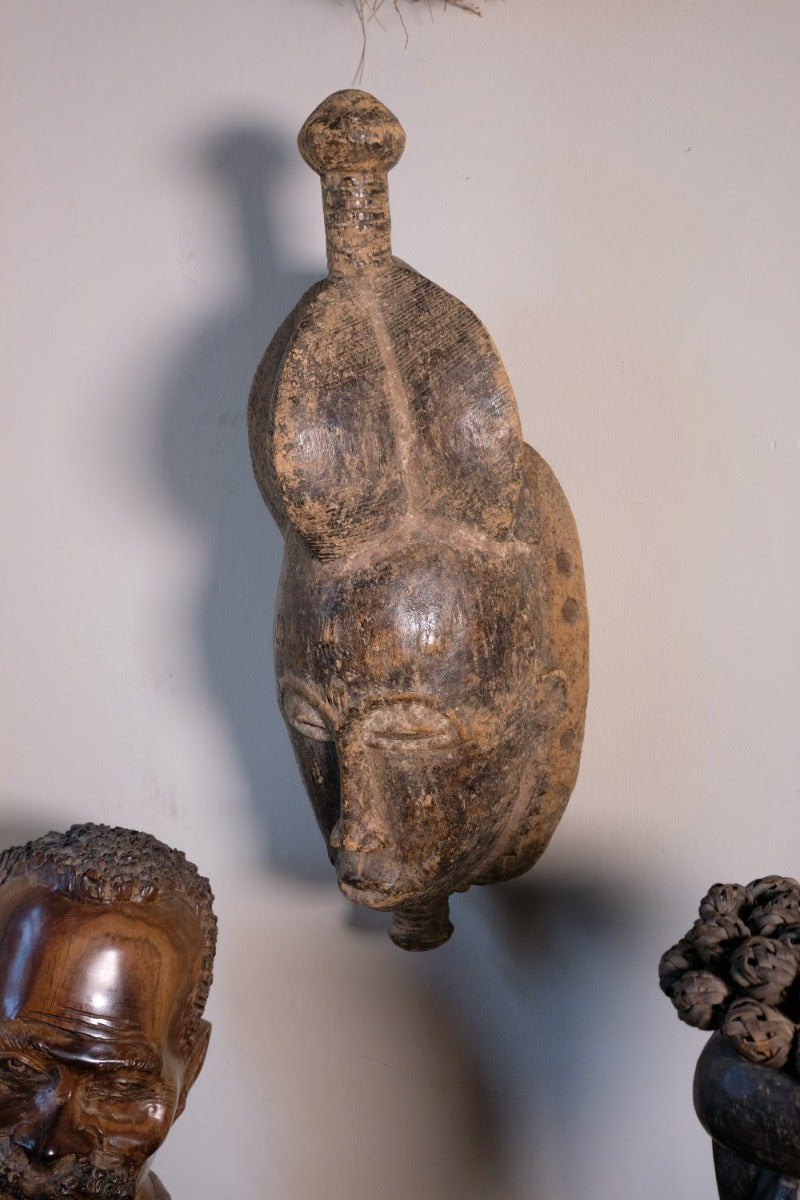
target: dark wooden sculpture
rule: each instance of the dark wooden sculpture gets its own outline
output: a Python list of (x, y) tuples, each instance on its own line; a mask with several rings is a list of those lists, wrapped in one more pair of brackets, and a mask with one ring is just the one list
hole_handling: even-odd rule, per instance
[(491, 337), (469, 309), (391, 254), (387, 173), (403, 152), (405, 136), (395, 116), (366, 92), (334, 93), (308, 118), (299, 135), (300, 152), (321, 177), (330, 275), (308, 291), (275, 335), (256, 373), (248, 406), (252, 461), (261, 492), (287, 541), (274, 630), (279, 698), (303, 776), (343, 892), (354, 901), (395, 914), (390, 936), (406, 950), (434, 947), (450, 936), (448, 897), (453, 891), (510, 878), (528, 869), (546, 848), (575, 783), (582, 740), (587, 687), (587, 622), (580, 549), (570, 509), (548, 465), (522, 440), (515, 398)]
[(671, 999), (682, 1020), (703, 1030), (717, 1030), (699, 1057), (694, 1083), (694, 1103), (700, 1120), (712, 1138), (720, 1200), (800, 1200), (800, 1044), (797, 1039), (800, 1020), (800, 886), (795, 879), (773, 876), (747, 884), (714, 885), (700, 904), (700, 917), (691, 930), (660, 959), (660, 987)]
[(187, 1094), (202, 1065), (211, 1028), (202, 1015), (211, 979), (216, 930), (209, 884), (182, 855), (145, 834), (104, 826), (80, 825), (63, 834), (51, 834), (0, 854), (0, 1200), (169, 1200), (168, 1194), (149, 1168), (151, 1158), (184, 1106)]

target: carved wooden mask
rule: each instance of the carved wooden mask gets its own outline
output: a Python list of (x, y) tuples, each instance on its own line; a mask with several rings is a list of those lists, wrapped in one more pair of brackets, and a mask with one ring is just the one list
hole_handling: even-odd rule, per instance
[(588, 628), (579, 542), (569, 507), (548, 465), (523, 441), (513, 392), (491, 338), (472, 311), (391, 254), (387, 172), (401, 156), (406, 136), (393, 114), (367, 93), (346, 90), (329, 97), (307, 120), (298, 138), (302, 155), (321, 176), (330, 275), (308, 291), (275, 335), (255, 375), (249, 403), (250, 444), (256, 481), (287, 542), (274, 629), (279, 700), (303, 776), (343, 892), (356, 902), (395, 913), (390, 937), (407, 950), (433, 947), (449, 937), (448, 896), (455, 891), (516, 876), (539, 859), (561, 816), (577, 776), (586, 705)]
[(45, 1200), (107, 1197), (116, 1200), (163, 1200), (168, 1195), (149, 1170), (149, 1160), (168, 1133), (202, 1064), (211, 1027), (201, 1016), (210, 981), (216, 929), (208, 884), (182, 856), (146, 834), (85, 824), (0, 854), (0, 1200)]

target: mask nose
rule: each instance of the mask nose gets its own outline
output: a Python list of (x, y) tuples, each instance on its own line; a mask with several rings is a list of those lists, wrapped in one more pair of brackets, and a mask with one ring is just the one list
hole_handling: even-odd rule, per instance
[(64, 1079), (36, 1097), (36, 1112), (27, 1120), (17, 1125), (12, 1134), (13, 1143), (27, 1152), (31, 1158), (49, 1161), (68, 1154), (84, 1154), (92, 1149), (92, 1142), (87, 1132), (81, 1128), (78, 1105), (74, 1085)]
[(331, 832), (329, 841), (333, 849), (350, 853), (370, 852), (385, 849), (388, 843), (386, 831), (382, 818), (381, 790), (376, 776), (377, 764), (371, 757), (367, 748), (356, 738), (343, 739), (338, 746), (340, 776), (341, 804), (339, 817)]
[(385, 838), (380, 835), (365, 822), (352, 814), (345, 813), (344, 806), (342, 812), (330, 835), (330, 844), (332, 848), (351, 853), (358, 853), (375, 851), (385, 848), (386, 843)]

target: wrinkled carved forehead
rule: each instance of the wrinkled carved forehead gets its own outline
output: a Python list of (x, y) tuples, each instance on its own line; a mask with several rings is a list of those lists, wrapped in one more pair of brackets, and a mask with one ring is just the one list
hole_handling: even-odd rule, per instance
[(461, 702), (492, 706), (500, 690), (513, 691), (524, 706), (526, 687), (533, 689), (538, 623), (532, 556), (522, 547), (487, 548), (487, 542), (457, 546), (422, 537), (350, 562), (322, 562), (312, 558), (295, 538), (288, 543), (276, 624), (276, 659), (279, 677), (294, 676), (316, 687), (329, 702), (337, 704), (336, 689), (344, 689), (353, 700), (377, 688), (384, 693), (418, 692), (454, 704)]
[(150, 902), (104, 902), (70, 897), (24, 878), (12, 878), (0, 887), (0, 1020), (31, 1019), (83, 1033), (105, 1029), (141, 1037), (157, 1045), (176, 1044), (181, 1034), (180, 1019), (199, 974), (202, 955), (202, 939), (198, 919), (188, 905), (176, 897), (160, 897)]

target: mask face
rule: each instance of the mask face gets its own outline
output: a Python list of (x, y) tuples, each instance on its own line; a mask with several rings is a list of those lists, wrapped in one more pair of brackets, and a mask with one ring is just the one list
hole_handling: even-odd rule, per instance
[(97, 1197), (132, 1198), (146, 1175), (150, 1157), (163, 1141), (183, 1102), (188, 1064), (179, 1046), (183, 1012), (199, 968), (201, 948), (196, 918), (181, 901), (162, 899), (149, 903), (107, 903), (74, 899), (23, 879), (11, 879), (0, 888), (0, 1196), (22, 1200)]
[(319, 562), (297, 545), (288, 551), (276, 628), (276, 650), (281, 704), (302, 772), (343, 893), (352, 899), (377, 909), (391, 909), (438, 897), (469, 885), (495, 844), (518, 797), (528, 758), (534, 719), (536, 614), (529, 599), (527, 556), (510, 548), (506, 553), (418, 539), (383, 559), (375, 555), (362, 565)]

